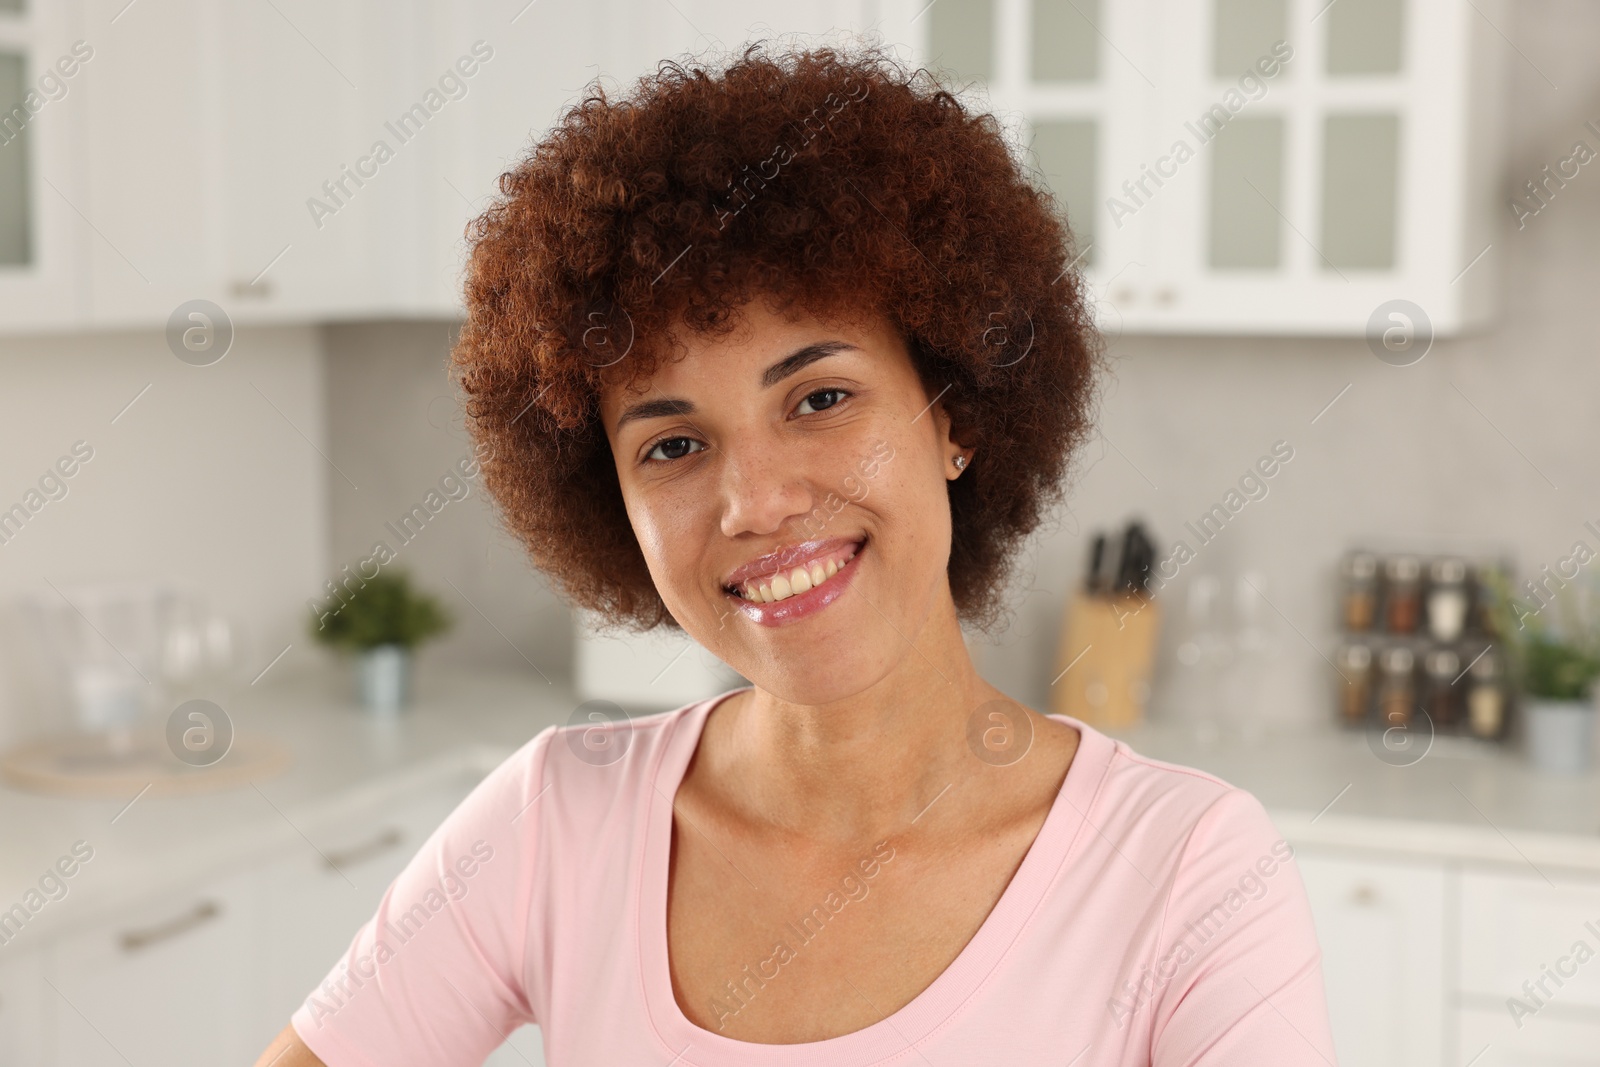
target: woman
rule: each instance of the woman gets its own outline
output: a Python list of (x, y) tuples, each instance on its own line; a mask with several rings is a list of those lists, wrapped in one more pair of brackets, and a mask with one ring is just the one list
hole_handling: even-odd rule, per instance
[(494, 449), (484, 476), (508, 526), (568, 598), (620, 626), (679, 628), (753, 683), (667, 714), (542, 732), (483, 781), (413, 858), (323, 986), (313, 991), (260, 1063), (341, 1067), (478, 1064), (519, 1024), (539, 1023), (549, 1064), (957, 1064), (1196, 1065), (1333, 1063), (1315, 933), (1291, 853), (1253, 797), (1203, 773), (1144, 759), (1083, 723), (1022, 708), (976, 674), (960, 625), (993, 626), (1015, 550), (1052, 503), (1090, 419), (1098, 354), (1070, 237), (1051, 202), (1010, 155), (995, 123), (875, 50), (768, 55), (755, 47), (721, 72), (665, 65), (621, 102), (591, 95), (501, 183), (501, 198), (474, 226), (466, 324), (453, 354), (476, 437)]

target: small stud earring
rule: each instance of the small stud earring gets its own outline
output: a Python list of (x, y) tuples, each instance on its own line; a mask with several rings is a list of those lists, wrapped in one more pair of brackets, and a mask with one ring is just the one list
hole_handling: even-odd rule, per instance
[(968, 462), (966, 456), (958, 454), (954, 459), (954, 463), (958, 471), (964, 470)]

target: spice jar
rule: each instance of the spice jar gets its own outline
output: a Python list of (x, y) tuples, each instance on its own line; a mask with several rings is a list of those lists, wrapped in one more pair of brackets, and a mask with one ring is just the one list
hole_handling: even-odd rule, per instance
[(1340, 722), (1348, 726), (1360, 726), (1366, 721), (1373, 691), (1372, 650), (1368, 645), (1361, 643), (1351, 643), (1341, 646), (1336, 656), (1339, 672), (1343, 677), (1339, 684), (1338, 703)]
[(1345, 556), (1341, 565), (1342, 591), (1342, 625), (1345, 630), (1353, 632), (1366, 632), (1373, 629), (1377, 612), (1377, 557), (1370, 552), (1352, 551)]
[(1410, 634), (1418, 629), (1421, 614), (1420, 561), (1414, 556), (1394, 556), (1387, 560), (1385, 566), (1385, 623), (1388, 631), (1399, 634)]
[(1436, 641), (1448, 643), (1457, 640), (1464, 631), (1468, 609), (1468, 594), (1466, 586), (1466, 565), (1461, 559), (1442, 558), (1431, 562), (1427, 598), (1427, 624), (1429, 633)]
[(1490, 637), (1498, 636), (1500, 627), (1496, 614), (1497, 588), (1509, 590), (1511, 583), (1511, 568), (1507, 563), (1490, 561), (1476, 564), (1467, 586), (1471, 602), (1471, 628), (1474, 632)]
[(1411, 649), (1401, 644), (1384, 649), (1379, 658), (1381, 676), (1379, 685), (1378, 708), (1381, 721), (1391, 727), (1405, 727), (1412, 721), (1417, 704), (1414, 670), (1415, 658)]
[(1492, 648), (1478, 656), (1469, 668), (1470, 684), (1467, 697), (1469, 730), (1475, 737), (1492, 740), (1500, 738), (1505, 731), (1506, 717), (1506, 697), (1503, 681), (1502, 665), (1497, 654)]
[(1424, 670), (1427, 680), (1426, 709), (1436, 727), (1452, 728), (1459, 720), (1457, 691), (1454, 684), (1460, 672), (1460, 658), (1454, 650), (1447, 648), (1434, 648), (1424, 655)]

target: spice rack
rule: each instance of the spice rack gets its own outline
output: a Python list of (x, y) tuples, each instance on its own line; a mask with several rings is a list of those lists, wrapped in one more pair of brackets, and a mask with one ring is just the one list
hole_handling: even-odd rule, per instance
[(1351, 728), (1421, 728), (1438, 734), (1467, 736), (1489, 741), (1504, 741), (1512, 715), (1512, 691), (1506, 680), (1506, 665), (1498, 643), (1487, 578), (1491, 573), (1510, 574), (1507, 565), (1497, 560), (1469, 560), (1464, 557), (1375, 552), (1356, 548), (1340, 560), (1339, 619), (1341, 638), (1335, 661), (1341, 677), (1336, 679), (1335, 714), (1341, 724)]

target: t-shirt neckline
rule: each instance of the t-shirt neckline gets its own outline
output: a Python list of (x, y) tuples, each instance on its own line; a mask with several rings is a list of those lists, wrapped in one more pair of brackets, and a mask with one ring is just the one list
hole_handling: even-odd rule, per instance
[(1070, 715), (1049, 715), (1080, 732), (1078, 748), (1044, 822), (1007, 887), (983, 923), (949, 966), (905, 1006), (863, 1029), (815, 1042), (770, 1044), (736, 1040), (702, 1028), (684, 1015), (672, 992), (667, 945), (666, 902), (672, 804), (710, 713), (725, 699), (754, 687), (744, 686), (687, 707), (677, 716), (671, 738), (647, 772), (649, 780), (634, 922), (644, 1005), (656, 1034), (679, 1064), (695, 1067), (743, 1067), (755, 1063), (783, 1067), (824, 1062), (842, 1067), (864, 1067), (902, 1053), (950, 1022), (989, 977), (1032, 918), (1075, 849), (1094, 797), (1102, 784), (1115, 741)]

